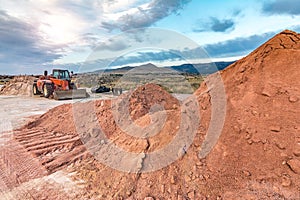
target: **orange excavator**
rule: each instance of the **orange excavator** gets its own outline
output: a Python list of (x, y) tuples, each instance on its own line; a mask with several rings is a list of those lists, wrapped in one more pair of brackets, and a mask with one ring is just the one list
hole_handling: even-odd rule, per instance
[(85, 89), (77, 89), (77, 88), (73, 81), (72, 83), (71, 76), (68, 70), (57, 69), (53, 69), (52, 74), (50, 75), (49, 76), (47, 71), (44, 71), (44, 75), (39, 77), (39, 79), (35, 80), (33, 84), (33, 94), (36, 95), (41, 95), (41, 93), (44, 97), (48, 98), (53, 95), (54, 99), (59, 100), (67, 99), (84, 98), (88, 97), (88, 95)]

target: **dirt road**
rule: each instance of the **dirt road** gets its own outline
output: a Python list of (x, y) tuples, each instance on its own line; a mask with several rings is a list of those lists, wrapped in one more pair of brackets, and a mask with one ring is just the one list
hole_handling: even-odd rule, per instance
[(48, 110), (59, 105), (72, 102), (74, 100), (62, 101), (58, 101), (50, 100), (42, 98), (23, 97), (13, 96), (0, 96), (0, 132), (9, 131), (19, 127), (23, 125), (28, 121), (30, 116), (39, 115), (44, 113)]

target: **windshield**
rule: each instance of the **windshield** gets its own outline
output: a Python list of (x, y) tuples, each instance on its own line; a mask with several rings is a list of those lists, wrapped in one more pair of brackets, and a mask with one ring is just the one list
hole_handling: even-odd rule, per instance
[(53, 72), (53, 76), (59, 79), (69, 79), (70, 78), (69, 73), (67, 70), (62, 71), (60, 70), (54, 70)]

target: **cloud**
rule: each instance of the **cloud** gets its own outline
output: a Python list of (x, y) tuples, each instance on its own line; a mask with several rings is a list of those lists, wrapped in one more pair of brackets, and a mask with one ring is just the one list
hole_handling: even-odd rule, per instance
[(139, 52), (135, 55), (127, 56), (122, 56), (112, 62), (111, 66), (119, 66), (126, 65), (134, 63), (156, 62), (170, 61), (181, 60), (182, 58), (181, 56), (171, 51), (161, 51), (157, 52)]
[(168, 50), (153, 52), (138, 52), (132, 55), (121, 56), (112, 62), (110, 66), (121, 66), (128, 65), (136, 63), (157, 62), (176, 61), (180, 61), (189, 62), (189, 60), (205, 60), (209, 61), (215, 58), (243, 56), (249, 53), (261, 45), (269, 39), (275, 35), (275, 33), (271, 32), (266, 34), (258, 35), (254, 35), (249, 37), (239, 38), (218, 43), (214, 44), (210, 44), (205, 46), (192, 49), (186, 49), (182, 51), (176, 50)]
[(273, 1), (269, 1), (264, 3), (263, 7), (263, 11), (268, 14), (284, 14), (299, 15), (300, 13), (300, 5), (298, 1), (292, 0), (277, 0)]
[[(96, 3), (98, 1), (94, 1), (76, 0), (78, 1), (70, 0), (65, 0), (63, 1), (57, 1), (56, 4), (57, 7), (65, 9), (67, 11), (71, 11), (71, 12), (79, 17), (84, 18), (84, 19), (89, 21), (97, 19), (96, 7), (98, 10), (99, 8)], [(99, 13), (99, 10), (98, 11)]]
[(156, 64), (172, 63), (177, 62), (182, 63), (199, 62), (209, 62), (217, 58), (237, 57), (241, 56), (245, 56), (268, 40), (277, 33), (270, 32), (260, 35), (253, 35), (249, 37), (238, 38), (219, 43), (206, 45), (206, 46), (189, 49), (187, 48), (181, 51), (172, 49), (167, 50), (153, 51), (140, 51), (120, 56), (116, 58), (112, 58), (91, 60), (78, 64), (72, 64), (67, 67), (71, 68), (76, 66), (80, 66), (80, 72), (94, 71), (99, 69), (110, 68), (129, 65), (132, 66), (150, 62)]
[(126, 49), (130, 47), (131, 46), (122, 39), (124, 38), (112, 38), (108, 40), (109, 41), (99, 43), (96, 48), (95, 50), (98, 51), (104, 50), (115, 51), (120, 51)]
[[(22, 21), (9, 15), (4, 11), (0, 11), (0, 53), (1, 57), (0, 62), (0, 73), (5, 73), (8, 67), (12, 70), (13, 66), (16, 68), (32, 66), (40, 66), (47, 63), (51, 63), (52, 61), (61, 57), (63, 55), (58, 51), (64, 47), (58, 46), (52, 46), (44, 43), (41, 37), (37, 33), (35, 26)], [(13, 69), (17, 71), (19, 69)]]
[(242, 56), (247, 54), (255, 49), (275, 35), (277, 33), (271, 32), (260, 35), (255, 35), (248, 37), (243, 37), (214, 44), (210, 44), (203, 47), (206, 50), (210, 57), (216, 58), (217, 57), (225, 57), (238, 56)]
[(177, 13), (187, 4), (192, 0), (153, 0), (146, 6), (138, 6), (135, 11), (130, 13), (126, 13), (122, 15), (115, 21), (108, 21), (102, 22), (102, 27), (110, 31), (115, 29), (119, 29), (122, 31), (139, 28), (143, 28), (148, 27), (154, 24), (158, 21), (172, 14)]
[(213, 17), (211, 17), (208, 22), (206, 22), (198, 21), (197, 26), (200, 26), (198, 27), (193, 29), (194, 32), (204, 32), (208, 31), (219, 32), (226, 32), (226, 31), (234, 29), (235, 25), (235, 21), (234, 23), (233, 19), (221, 19), (223, 20)]

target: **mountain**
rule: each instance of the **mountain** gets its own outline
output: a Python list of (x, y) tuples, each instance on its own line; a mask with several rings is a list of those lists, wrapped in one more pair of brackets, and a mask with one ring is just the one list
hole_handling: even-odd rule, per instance
[[(216, 62), (200, 64), (184, 64), (176, 66), (172, 66), (162, 67), (166, 70), (161, 70), (165, 72), (166, 72), (170, 70), (175, 70), (175, 71), (180, 73), (197, 74), (211, 74), (219, 70), (222, 70), (234, 62), (230, 62)], [(133, 67), (134, 66), (127, 66), (119, 68), (113, 69), (107, 69), (94, 71), (93, 73), (117, 73), (122, 74), (127, 72), (136, 68), (139, 68), (138, 72), (139, 71), (151, 72), (152, 67), (156, 72), (158, 70), (156, 66), (150, 63), (147, 64)], [(154, 69), (153, 66), (154, 66), (156, 67)]]
[(233, 63), (234, 63), (233, 61), (231, 62), (217, 62), (198, 64), (185, 64), (177, 66), (172, 66), (166, 67), (181, 73), (198, 74), (211, 74), (219, 70), (222, 70)]

